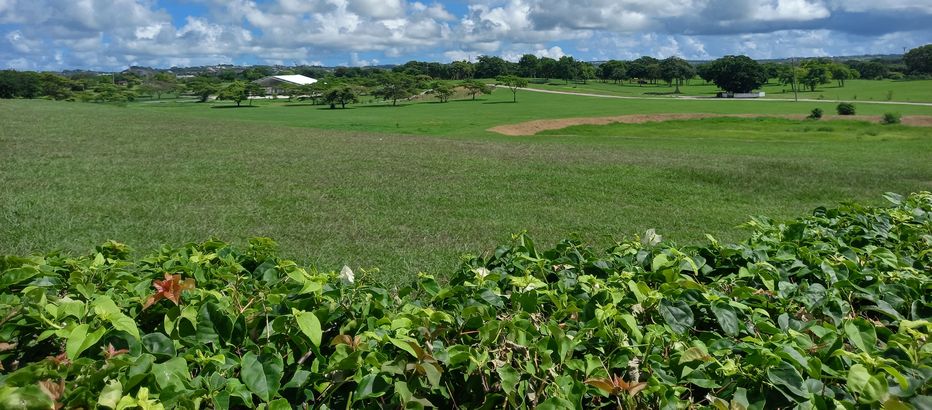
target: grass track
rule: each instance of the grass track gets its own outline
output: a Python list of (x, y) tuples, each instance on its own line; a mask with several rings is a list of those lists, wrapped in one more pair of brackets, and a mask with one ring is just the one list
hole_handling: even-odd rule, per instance
[[(240, 242), (252, 236), (272, 236), (281, 243), (285, 255), (324, 267), (382, 267), (378, 278), (389, 285), (407, 281), (419, 270), (441, 273), (456, 265), (460, 254), (487, 250), (525, 228), (541, 243), (550, 243), (575, 233), (604, 245), (609, 236), (631, 235), (652, 228), (681, 242), (701, 241), (705, 232), (729, 240), (740, 235), (735, 227), (750, 215), (793, 216), (818, 206), (852, 199), (876, 204), (884, 191), (932, 190), (932, 140), (929, 129), (854, 123), (811, 123), (794, 121), (726, 119), (572, 128), (532, 137), (500, 137), (480, 131), (505, 117), (535, 118), (527, 109), (559, 106), (580, 115), (576, 100), (519, 98), (519, 104), (491, 104), (494, 110), (461, 117), (462, 129), (452, 122), (452, 107), (473, 102), (414, 105), (398, 109), (369, 108), (332, 112), (311, 107), (266, 106), (249, 109), (212, 109), (202, 104), (186, 110), (170, 105), (148, 108), (37, 101), (0, 101), (0, 217), (0, 253), (21, 253), (59, 248), (81, 252), (111, 237), (142, 249), (216, 236)], [(372, 132), (393, 129), (384, 123), (389, 116), (407, 124), (401, 131), (434, 133), (429, 137)], [(364, 132), (308, 129), (315, 125), (336, 128), (341, 117), (349, 129), (362, 128)], [(379, 118), (352, 115), (379, 112)], [(627, 109), (645, 110), (644, 103)]]

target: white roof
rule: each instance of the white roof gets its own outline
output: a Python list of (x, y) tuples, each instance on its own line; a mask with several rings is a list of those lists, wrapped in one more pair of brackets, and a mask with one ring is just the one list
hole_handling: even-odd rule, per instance
[(283, 81), (299, 85), (307, 85), (316, 83), (319, 80), (301, 75), (279, 75), (277, 76), (273, 76), (273, 78)]

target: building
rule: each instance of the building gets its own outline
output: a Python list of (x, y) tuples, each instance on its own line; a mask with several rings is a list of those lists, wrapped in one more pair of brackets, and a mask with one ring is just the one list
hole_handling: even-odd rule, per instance
[(738, 93), (727, 92), (722, 92), (717, 93), (717, 98), (763, 98), (766, 96), (765, 92)]
[(309, 85), (316, 83), (319, 80), (301, 75), (276, 75), (262, 78), (253, 82), (265, 88), (266, 94), (274, 96), (287, 93), (286, 89), (290, 87)]

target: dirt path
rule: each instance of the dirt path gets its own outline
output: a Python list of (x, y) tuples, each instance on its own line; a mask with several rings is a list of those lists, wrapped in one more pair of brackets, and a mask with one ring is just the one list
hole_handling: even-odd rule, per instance
[[(553, 90), (538, 89), (532, 88), (520, 88), (520, 90), (543, 93), (603, 98), (641, 100), (667, 100), (676, 99), (725, 102), (730, 101), (758, 101), (762, 102), (771, 101), (785, 102), (790, 101), (797, 101), (793, 99), (761, 98), (742, 99), (689, 96), (663, 97), (642, 97), (611, 95)], [(916, 102), (886, 101), (870, 101), (858, 100), (858, 104), (904, 105), (932, 107), (932, 103)], [(818, 102), (827, 103), (850, 102), (850, 100), (816, 99), (799, 99), (798, 102)]]
[[(686, 113), (682, 114), (639, 114), (603, 117), (590, 117), (555, 119), (536, 120), (519, 123), (497, 126), (487, 130), (509, 136), (520, 136), (533, 135), (543, 131), (560, 129), (577, 125), (605, 125), (614, 123), (635, 124), (650, 122), (659, 122), (677, 120), (686, 120), (706, 118), (781, 118), (801, 120), (806, 117), (802, 115), (771, 115), (749, 114), (719, 114), (697, 113)], [(902, 117), (902, 123), (906, 125), (928, 127), (932, 127), (932, 116), (913, 115)], [(865, 115), (845, 116), (828, 115), (823, 117), (823, 121), (834, 120), (850, 120), (880, 122), (882, 116), (869, 116)]]

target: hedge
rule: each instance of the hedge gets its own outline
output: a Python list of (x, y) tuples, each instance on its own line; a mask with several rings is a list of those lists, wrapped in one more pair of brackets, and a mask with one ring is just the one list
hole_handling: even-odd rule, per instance
[(703, 246), (678, 246), (652, 231), (600, 250), (576, 240), (566, 240), (549, 249), (539, 249), (526, 234), (440, 278), (422, 273), (411, 287), (391, 290), (380, 287), (360, 271), (322, 272), (278, 257), (273, 240), (258, 238), (242, 248), (215, 240), (171, 247), (138, 258), (126, 245), (109, 241), (87, 255), (4, 256), (0, 263), (0, 408), (142, 408), (542, 408), (712, 408), (721, 409), (828, 408), (932, 408), (931, 269), (932, 259), (932, 193), (922, 192), (903, 197), (888, 193), (889, 207), (846, 204), (787, 222), (756, 217), (746, 224), (750, 236), (740, 243), (724, 244), (711, 237)]

